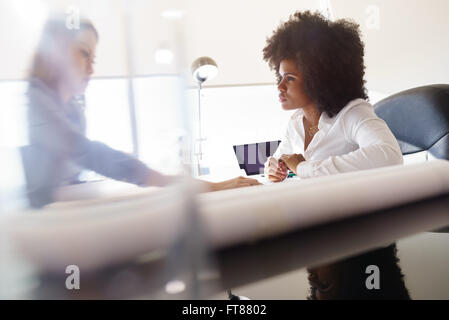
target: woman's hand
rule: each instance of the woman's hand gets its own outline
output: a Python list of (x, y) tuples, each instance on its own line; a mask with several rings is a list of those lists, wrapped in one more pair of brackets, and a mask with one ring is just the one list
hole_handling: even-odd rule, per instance
[(182, 180), (182, 176), (172, 175), (168, 175), (162, 174), (156, 171), (153, 171), (149, 176), (148, 181), (146, 184), (146, 186), (164, 187), (178, 182)]
[(207, 182), (209, 191), (218, 191), (232, 189), (246, 187), (252, 186), (261, 185), (261, 183), (254, 179), (247, 178), (243, 177), (239, 177), (232, 179), (217, 183)]
[(279, 162), (281, 162), (285, 164), (287, 168), (296, 174), (297, 174), (297, 167), (301, 162), (306, 161), (303, 155), (301, 154), (292, 154), (290, 155), (282, 155)]
[(286, 179), (287, 175), (287, 166), (282, 161), (278, 161), (277, 159), (273, 157), (269, 157), (266, 163), (265, 164), (265, 168), (264, 172), (270, 181), (275, 182), (280, 182)]
[[(205, 188), (204, 192), (217, 191), (238, 188), (258, 185), (262, 185), (257, 180), (243, 177), (238, 177), (236, 178), (217, 183), (211, 182), (200, 181)], [(147, 186), (155, 186), (162, 187), (166, 186), (183, 181), (183, 176), (167, 175), (161, 174), (155, 171), (151, 176), (151, 178)]]

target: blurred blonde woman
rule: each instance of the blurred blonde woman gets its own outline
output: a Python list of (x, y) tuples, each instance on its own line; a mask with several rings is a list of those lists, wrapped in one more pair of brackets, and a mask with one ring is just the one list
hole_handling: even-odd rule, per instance
[[(92, 170), (104, 176), (142, 186), (165, 186), (175, 182), (180, 177), (164, 175), (148, 167), (133, 156), (111, 148), (103, 143), (89, 140), (86, 136), (86, 121), (82, 105), (76, 98), (83, 95), (94, 72), (93, 68), (99, 35), (93, 24), (86, 20), (81, 20), (78, 30), (66, 28), (65, 20), (60, 18), (51, 18), (46, 23), (32, 63), (27, 94), (28, 100), (28, 120), (29, 146), (23, 149), (23, 154), (29, 201), (32, 207), (41, 207), (54, 201), (54, 190), (63, 185), (77, 183), (79, 175), (83, 169)], [(212, 191), (249, 186), (259, 184), (256, 180), (240, 177), (219, 183), (204, 183), (207, 190)]]

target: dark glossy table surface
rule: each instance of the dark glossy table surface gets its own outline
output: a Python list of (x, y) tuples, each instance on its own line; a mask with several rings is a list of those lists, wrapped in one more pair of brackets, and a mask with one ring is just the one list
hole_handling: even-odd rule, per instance
[[(191, 251), (185, 241), (167, 252), (152, 252), (125, 263), (82, 276), (82, 288), (78, 290), (69, 290), (65, 289), (66, 274), (53, 275), (35, 273), (26, 280), (33, 278), (35, 285), (22, 292), (18, 297), (34, 299), (104, 299), (127, 298), (163, 299), (208, 298), (228, 289), (244, 286), (308, 267), (329, 263), (393, 243), (397, 241), (422, 232), (429, 232), (449, 226), (449, 194), (443, 196), (367, 214), (353, 218), (294, 232), (273, 238), (214, 251), (205, 249)], [(167, 293), (167, 283), (175, 279), (184, 284), (186, 288), (179, 293)]]

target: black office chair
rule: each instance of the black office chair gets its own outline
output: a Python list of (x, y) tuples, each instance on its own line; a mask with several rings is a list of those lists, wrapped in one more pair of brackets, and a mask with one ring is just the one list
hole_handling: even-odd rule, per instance
[[(398, 141), (403, 155), (411, 154), (423, 151), (427, 151), (436, 158), (449, 160), (449, 84), (439, 84), (420, 87), (404, 91), (391, 96), (381, 101), (374, 105), (376, 114), (386, 122)], [(439, 232), (449, 232), (449, 227), (438, 231)]]
[(449, 160), (449, 85), (445, 84), (439, 85), (431, 85), (412, 89), (395, 94), (381, 101), (374, 105), (376, 114), (385, 121), (399, 142), (402, 152), (405, 155), (423, 151), (427, 151), (437, 158)]

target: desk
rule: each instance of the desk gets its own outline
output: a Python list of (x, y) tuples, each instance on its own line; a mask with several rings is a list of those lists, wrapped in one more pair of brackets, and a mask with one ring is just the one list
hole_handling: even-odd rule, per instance
[[(449, 225), (449, 194), (384, 210), (361, 216), (290, 233), (282, 236), (211, 252), (211, 264), (216, 267), (218, 277), (210, 277), (201, 282), (201, 287), (206, 297), (222, 291), (228, 288), (233, 288), (309, 266), (330, 262), (344, 257), (389, 244), (397, 240), (420, 232), (438, 229)], [(137, 298), (141, 297), (150, 298), (174, 299), (189, 298), (192, 292), (185, 292), (175, 295), (169, 295), (164, 292), (164, 285), (174, 277), (168, 270), (173, 267), (166, 253), (153, 253), (147, 260), (137, 259), (119, 266), (115, 266), (84, 277), (82, 281), (84, 290), (76, 291), (69, 291), (64, 288), (65, 277), (39, 275), (40, 285), (26, 293), (25, 298), (53, 298), (72, 299)]]
[[(143, 296), (153, 298), (200, 298), (209, 297), (228, 288), (233, 288), (309, 266), (320, 265), (386, 245), (414, 234), (449, 226), (449, 163), (440, 161), (411, 167), (393, 167), (324, 178), (293, 184), (281, 184), (189, 197), (193, 185), (183, 185), (184, 189), (169, 188), (150, 197), (144, 194), (116, 203), (108, 198), (95, 204), (88, 202), (75, 203), (68, 211), (49, 210), (39, 217), (26, 217), (16, 230), (30, 256), (37, 256), (41, 265), (53, 270), (52, 274), (34, 273), (40, 286), (26, 293), (32, 298), (134, 298)], [(65, 267), (73, 261), (82, 267), (82, 290), (70, 291), (65, 288)], [(175, 238), (173, 224), (183, 220), (189, 230), (172, 246), (166, 237)], [(173, 295), (165, 292), (165, 285), (173, 280), (181, 280), (187, 289)], [(186, 213), (175, 217), (191, 217), (186, 220), (170, 219), (170, 213)], [(198, 215), (188, 215), (193, 212), (200, 213), (203, 224), (198, 223)], [(198, 210), (194, 210), (193, 202), (198, 202)]]

